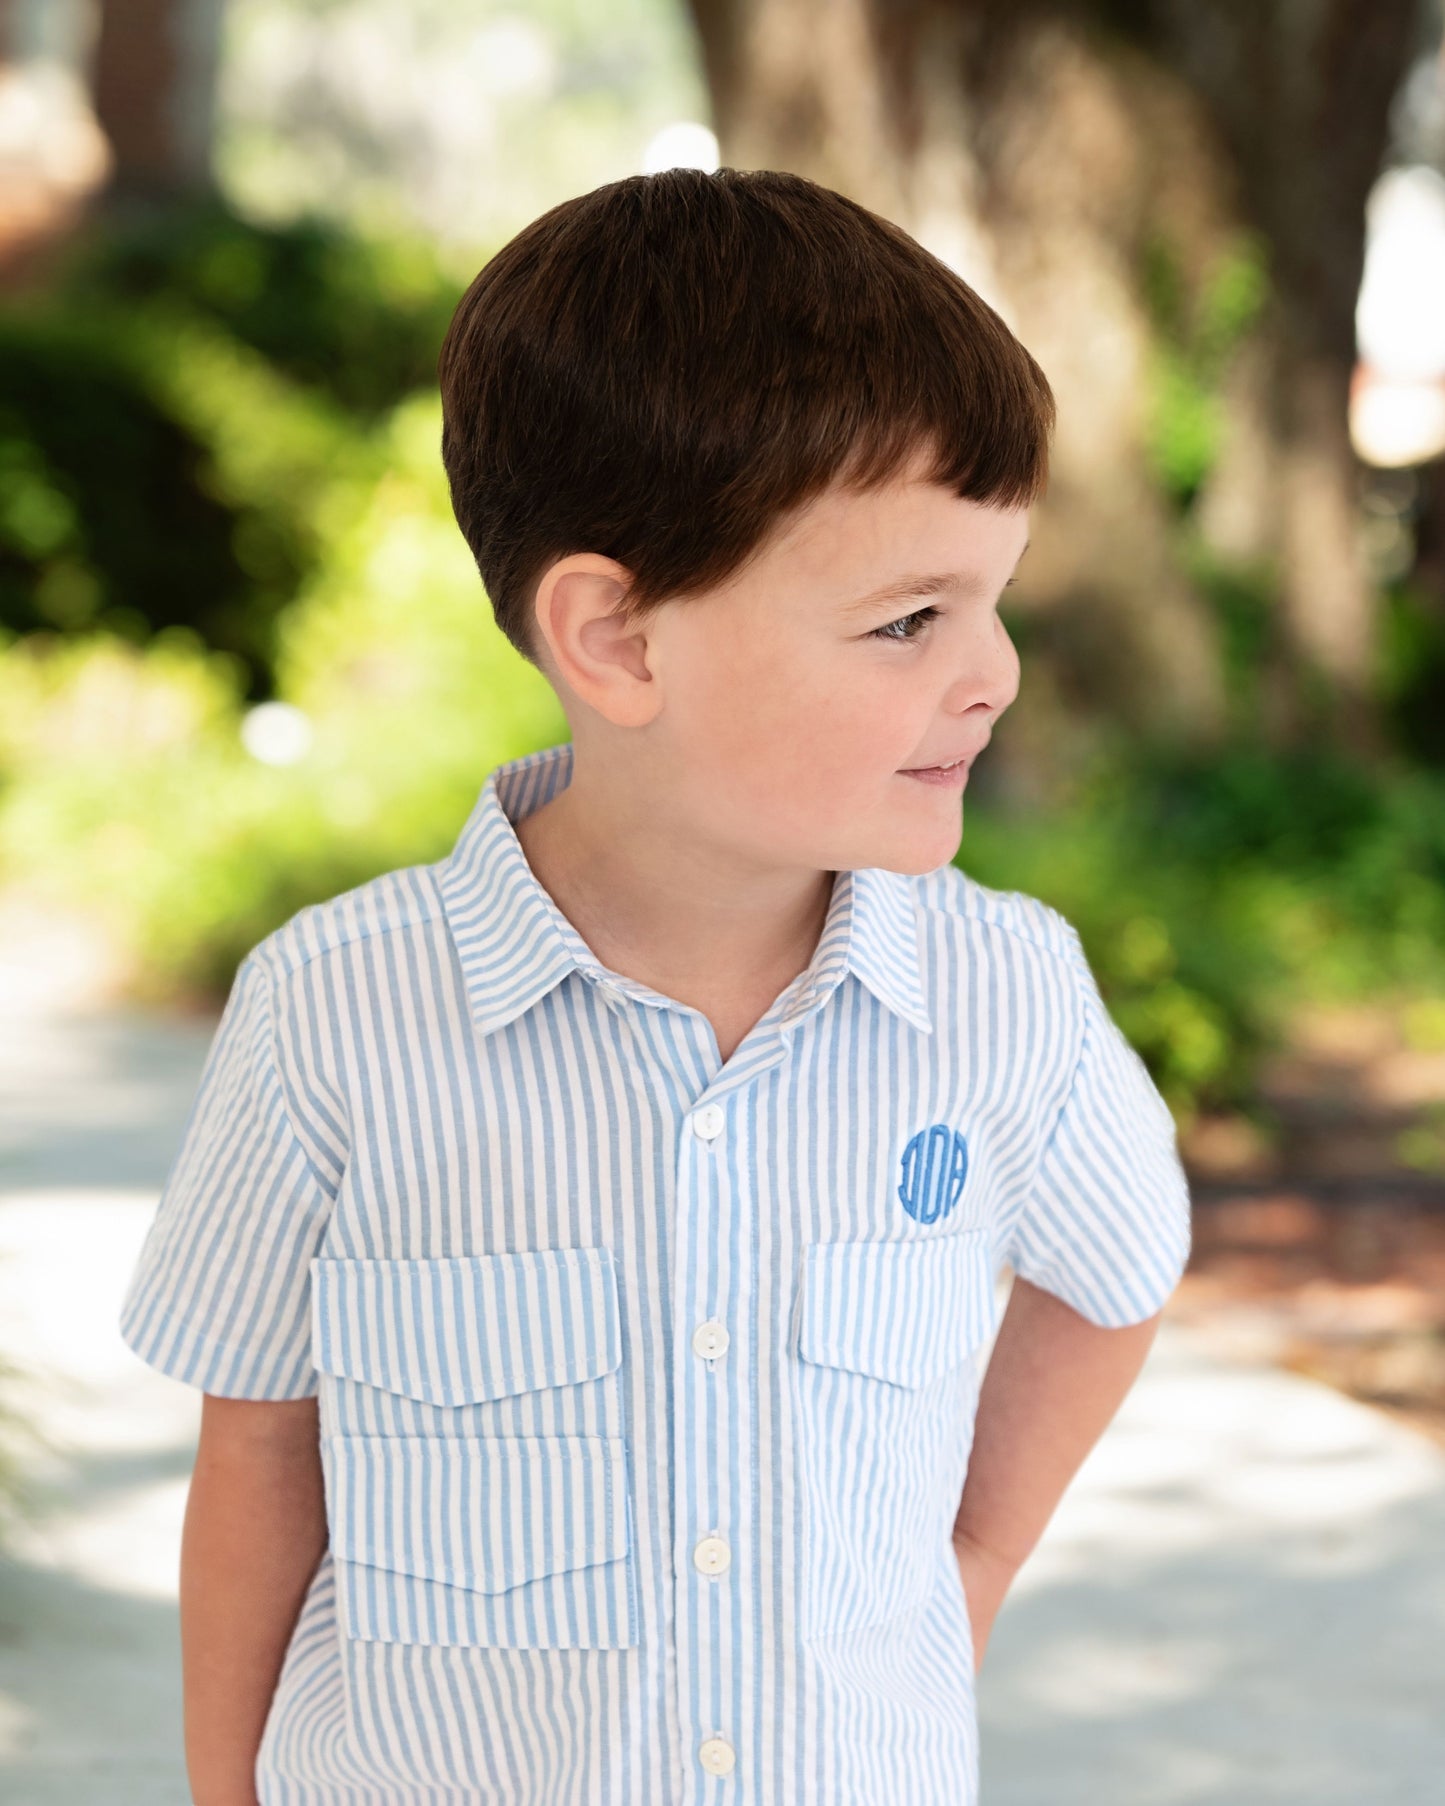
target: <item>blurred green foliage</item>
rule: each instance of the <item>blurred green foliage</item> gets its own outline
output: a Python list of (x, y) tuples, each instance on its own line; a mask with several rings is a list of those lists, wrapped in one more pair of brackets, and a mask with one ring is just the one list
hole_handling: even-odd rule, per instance
[(1268, 294), (1267, 246), (1259, 235), (1241, 231), (1196, 285), (1188, 283), (1176, 248), (1163, 234), (1152, 235), (1143, 247), (1140, 288), (1154, 333), (1149, 341), (1151, 414), (1148, 425), (1148, 450), (1155, 475), (1181, 511), (1188, 510), (1219, 454), (1223, 425), (1220, 388), (1233, 355), (1265, 305)]
[(1445, 611), (1406, 580), (1386, 585), (1383, 597), (1379, 666), (1377, 674), (1378, 692), (1392, 722), (1396, 742), (1407, 756), (1432, 766), (1445, 768), (1445, 639)]
[(1247, 740), (1209, 758), (1164, 745), (1104, 747), (1077, 775), (1071, 799), (1047, 818), (970, 814), (959, 862), (980, 881), (1039, 895), (1075, 922), (1111, 1009), (1181, 1117), (1205, 1105), (1250, 1111), (1256, 1059), (1280, 1041), (1293, 1003), (1394, 996), (1426, 1013), (1445, 1011), (1445, 774), (1397, 763), (1366, 771), (1325, 744), (1285, 756)]
[(164, 627), (187, 626), (207, 645), (237, 655), (248, 695), (270, 694), (276, 617), (295, 596), (318, 554), (312, 518), (318, 492), (340, 458), (357, 455), (344, 415), (278, 380), (266, 361), (202, 324), (156, 307), (132, 317), (97, 305), (88, 311), (0, 315), (0, 470), (17, 477), (0, 502), (0, 622), (13, 633), (103, 631), (140, 645)]
[(0, 878), (22, 881), (33, 894), (96, 908), (140, 964), (139, 994), (160, 997), (178, 985), (223, 994), (241, 954), (294, 910), (395, 866), (438, 857), (450, 847), (488, 766), (568, 732), (553, 691), (495, 627), (467, 548), (453, 524), (436, 446), (441, 414), (431, 395), (404, 401), (376, 430), (367, 460), (339, 473), (316, 507), (317, 566), (288, 613), (278, 642), (277, 699), (303, 710), (314, 738), (296, 762), (272, 765), (246, 748), (240, 661), (205, 646), (189, 628), (171, 628), (140, 649), (108, 634), (15, 636), (0, 656)]
[(444, 333), (459, 295), (454, 277), (427, 239), (365, 237), (335, 222), (315, 217), (277, 225), (254, 224), (216, 197), (140, 217), (81, 243), (62, 278), (60, 299), (72, 302), (99, 295), (133, 313), (157, 303), (207, 322), (264, 357), (278, 371), (356, 413), (377, 416), (406, 394), (431, 385)]
[(403, 397), (433, 384), (436, 356), (459, 289), (432, 251), (412, 241), (370, 241), (327, 222), (262, 227), (211, 201), (104, 225), (78, 243), (49, 294), (0, 312), (0, 624), (17, 634), (102, 630), (139, 644), (172, 624), (191, 627), (206, 645), (238, 656), (248, 699), (273, 694), (276, 624), (322, 555), (315, 524), (321, 494), (340, 467), (367, 460), (373, 426)]
[(1177, 527), (1176, 540), (1181, 564), (1198, 592), (1213, 609), (1230, 731), (1246, 742), (1261, 718), (1264, 686), (1271, 660), (1282, 654), (1278, 642), (1278, 574), (1267, 561), (1255, 564), (1238, 557), (1221, 559), (1187, 519)]

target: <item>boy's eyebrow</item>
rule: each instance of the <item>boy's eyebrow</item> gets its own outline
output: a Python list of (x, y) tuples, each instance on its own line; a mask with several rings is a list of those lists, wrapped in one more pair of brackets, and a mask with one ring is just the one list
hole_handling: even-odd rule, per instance
[[(944, 572), (930, 575), (911, 575), (900, 578), (881, 588), (844, 606), (843, 613), (849, 616), (908, 599), (933, 595), (952, 590), (968, 593), (978, 591), (981, 586), (977, 573)], [(1026, 539), (1014, 566), (1015, 572), (1032, 540)]]

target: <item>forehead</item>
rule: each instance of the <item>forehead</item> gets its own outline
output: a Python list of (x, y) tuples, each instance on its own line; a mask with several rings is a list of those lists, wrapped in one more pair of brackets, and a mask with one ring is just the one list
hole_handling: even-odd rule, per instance
[(910, 476), (865, 490), (835, 484), (803, 508), (770, 542), (756, 564), (768, 578), (786, 573), (790, 578), (859, 599), (921, 575), (957, 577), (959, 588), (984, 587), (1006, 580), (1028, 541), (1029, 508), (978, 502), (957, 496), (951, 489)]
[[(847, 603), (841, 611), (846, 618), (859, 617), (882, 610), (887, 610), (904, 601), (948, 593), (970, 596), (983, 596), (999, 581), (995, 574), (974, 567), (961, 569), (910, 571)], [(1026, 538), (1014, 565), (1022, 558), (1030, 542)]]

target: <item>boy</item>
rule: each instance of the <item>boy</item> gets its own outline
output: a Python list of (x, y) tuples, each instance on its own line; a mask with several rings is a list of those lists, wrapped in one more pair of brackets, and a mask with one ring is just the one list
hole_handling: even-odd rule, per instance
[[(472, 1801), (509, 1806), (967, 1806), (978, 1798), (975, 1672), (1004, 1592), (1138, 1371), (1189, 1252), (1189, 1203), (1168, 1109), (1106, 1011), (1072, 926), (1036, 899), (975, 884), (955, 864), (968, 771), (1018, 690), (1018, 660), (997, 613), (1044, 479), (1054, 400), (1036, 363), (974, 292), (898, 228), (796, 175), (727, 169), (624, 179), (550, 210), (489, 261), (460, 303), (442, 353), (443, 449), (456, 513), (503, 631), (557, 688), (573, 738), (494, 769), (452, 853), (299, 911), (242, 962), (121, 1320), (135, 1353), (207, 1394), (181, 1558), (186, 1747), (196, 1806)], [(1005, 1259), (1017, 1275), (1000, 1325), (994, 1276)]]

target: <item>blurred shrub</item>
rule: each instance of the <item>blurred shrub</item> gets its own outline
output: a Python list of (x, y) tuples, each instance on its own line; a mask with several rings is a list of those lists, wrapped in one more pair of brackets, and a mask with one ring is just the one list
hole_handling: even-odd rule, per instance
[(247, 692), (263, 696), (270, 689), (275, 621), (317, 556), (310, 511), (339, 460), (365, 452), (337, 409), (293, 390), (260, 357), (200, 324), (158, 306), (141, 315), (96, 306), (81, 313), (11, 311), (0, 316), (0, 623), (14, 633), (86, 634), (99, 630), (138, 643), (170, 625), (189, 626), (205, 644), (237, 655)]
[(1407, 580), (1387, 585), (1383, 597), (1378, 688), (1394, 727), (1396, 739), (1404, 755), (1438, 767), (1445, 767), (1445, 613), (1438, 599)]
[(0, 318), (0, 620), (12, 631), (81, 632), (97, 627), (138, 640), (167, 622), (216, 610), (222, 617), (246, 595), (246, 578), (231, 552), (237, 516), (210, 492), (205, 447), (149, 393), (146, 378), (120, 345), (84, 322)]
[(278, 689), (312, 724), (311, 748), (293, 764), (267, 765), (246, 750), (239, 661), (208, 649), (187, 628), (170, 629), (142, 649), (105, 634), (15, 639), (0, 653), (0, 877), (67, 906), (93, 908), (135, 963), (137, 998), (158, 999), (182, 987), (223, 995), (241, 954), (296, 909), (396, 866), (436, 858), (449, 851), (487, 769), (501, 760), (567, 735), (566, 723), (550, 687), (497, 630), (467, 548), (454, 527), (436, 446), (440, 408), (424, 396), (395, 410), (374, 445), (379, 477), (358, 464), (345, 468), (317, 506), (318, 569), (287, 617), (279, 651)]
[(1328, 746), (1284, 757), (1246, 743), (1206, 758), (1165, 746), (1117, 748), (1080, 773), (1071, 804), (1046, 820), (970, 814), (958, 862), (983, 882), (1026, 891), (1051, 903), (1076, 924), (1110, 1007), (1178, 1113), (1185, 1117), (1201, 1106), (1249, 1108), (1259, 1054), (1279, 1043), (1288, 1007), (1298, 999), (1337, 1000), (1375, 994), (1445, 998), (1445, 777), (1404, 767), (1365, 771)]
[(373, 424), (406, 393), (434, 387), (436, 352), (460, 288), (423, 246), (375, 241), (318, 221), (275, 227), (251, 224), (213, 202), (122, 225), (104, 224), (77, 250), (44, 300), (0, 310), (0, 624), (17, 633), (109, 633), (139, 643), (168, 625), (187, 625), (209, 646), (238, 655), (248, 698), (272, 694), (276, 618), (298, 593), (320, 554), (313, 521), (321, 491), (343, 466), (367, 462)]
[(413, 390), (434, 385), (441, 342), (462, 286), (428, 239), (369, 236), (334, 221), (310, 217), (282, 224), (252, 222), (215, 196), (108, 223), (78, 245), (59, 276), (57, 301), (84, 307), (99, 298), (137, 312), (158, 301), (208, 323), (259, 353), (289, 378), (317, 389), (350, 411), (377, 416)]

